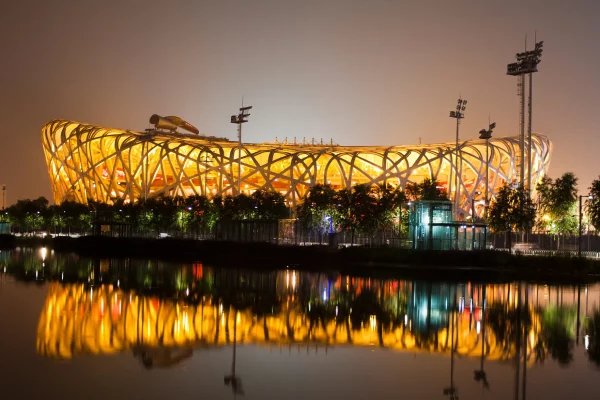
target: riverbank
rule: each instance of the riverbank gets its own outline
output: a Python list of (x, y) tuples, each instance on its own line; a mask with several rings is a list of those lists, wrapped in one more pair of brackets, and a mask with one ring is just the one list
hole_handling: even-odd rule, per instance
[(348, 272), (357, 275), (393, 276), (400, 274), (406, 277), (430, 279), (448, 279), (500, 281), (519, 280), (569, 282), (600, 281), (600, 261), (574, 257), (555, 256), (547, 257), (516, 255), (498, 251), (417, 251), (392, 248), (374, 248), (358, 247), (337, 249), (324, 246), (308, 246), (278, 245), (266, 243), (247, 243), (177, 239), (114, 238), (89, 236), (77, 238), (64, 237), (48, 238), (19, 238), (9, 235), (0, 235), (0, 248), (29, 247), (45, 246), (59, 252), (74, 252), (82, 256), (97, 258), (150, 258), (186, 262), (198, 261), (217, 266), (246, 267), (265, 269), (290, 268), (308, 270)]

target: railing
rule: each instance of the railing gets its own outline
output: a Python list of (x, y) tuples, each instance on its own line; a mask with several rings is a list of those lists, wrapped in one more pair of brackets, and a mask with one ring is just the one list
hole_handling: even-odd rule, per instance
[[(572, 257), (576, 257), (579, 255), (578, 251), (566, 250), (549, 250), (518, 248), (512, 248), (511, 251), (514, 254), (529, 256), (551, 256)], [(600, 252), (594, 251), (582, 251), (581, 256), (585, 258), (596, 259), (600, 259)], [(497, 248), (493, 250), (500, 251), (504, 251), (508, 252), (510, 250), (506, 248)]]

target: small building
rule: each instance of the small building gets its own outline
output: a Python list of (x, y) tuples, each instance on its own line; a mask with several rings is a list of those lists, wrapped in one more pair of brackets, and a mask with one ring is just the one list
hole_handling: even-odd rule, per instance
[(443, 200), (421, 200), (410, 203), (409, 212), (409, 239), (412, 243), (412, 249), (419, 250), (482, 250), (486, 248), (487, 234), (487, 224), (467, 221), (453, 221), (453, 205), (451, 201)]

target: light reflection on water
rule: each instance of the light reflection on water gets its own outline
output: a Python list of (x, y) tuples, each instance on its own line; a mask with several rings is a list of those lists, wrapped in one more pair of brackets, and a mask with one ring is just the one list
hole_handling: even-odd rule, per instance
[[(228, 386), (227, 392), (214, 387), (209, 399), (241, 395), (251, 398), (313, 398), (332, 390), (327, 385), (341, 378), (346, 391), (332, 392), (335, 397), (362, 398), (369, 395), (392, 399), (399, 389), (393, 384), (403, 376), (418, 375), (405, 383), (403, 393), (413, 393), (411, 398), (539, 398), (545, 393), (552, 398), (561, 392), (585, 398), (586, 389), (595, 389), (593, 378), (598, 376), (600, 316), (598, 312), (600, 289), (598, 285), (552, 286), (522, 282), (495, 284), (476, 282), (440, 282), (351, 276), (334, 273), (311, 273), (288, 269), (269, 271), (211, 268), (200, 263), (179, 264), (150, 260), (113, 259), (91, 260), (47, 250), (20, 249), (0, 252), (1, 287), (0, 316), (13, 334), (0, 336), (0, 350), (10, 358), (11, 348), (29, 335), (35, 338), (26, 348), (37, 352), (26, 364), (57, 375), (69, 368), (64, 365), (81, 365), (78, 374), (93, 374), (108, 361), (121, 378), (131, 376), (131, 387), (119, 387), (123, 395), (137, 393), (143, 398), (160, 398), (161, 387), (141, 395), (137, 381), (147, 389), (163, 380), (177, 381), (180, 393), (190, 393), (189, 383), (201, 379), (208, 391), (206, 377), (218, 372), (220, 384)], [(261, 384), (269, 370), (279, 378), (274, 390)], [(156, 381), (145, 373), (175, 370), (182, 376), (162, 375)], [(19, 388), (16, 393), (26, 398), (35, 388)], [(44, 296), (33, 296), (28, 288), (39, 286)], [(188, 374), (203, 369), (202, 378)], [(142, 369), (130, 371), (132, 360)], [(368, 393), (360, 392), (363, 384), (371, 389)], [(355, 381), (339, 377), (357, 375)], [(299, 386), (298, 377), (308, 380)], [(582, 376), (591, 378), (582, 384)]]

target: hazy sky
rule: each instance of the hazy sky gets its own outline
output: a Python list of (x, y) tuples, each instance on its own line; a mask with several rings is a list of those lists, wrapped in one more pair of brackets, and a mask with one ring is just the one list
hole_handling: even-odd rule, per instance
[(148, 127), (150, 114), (178, 115), (199, 128), (202, 133), (235, 139), (237, 133), (228, 118), (238, 110), (243, 94), (246, 105), (254, 105), (249, 123), (244, 125), (244, 142), (258, 142), (307, 137), (351, 145), (389, 145), (454, 141), (455, 121), (447, 117), (460, 93), (469, 102), (461, 130), (461, 139), (476, 138), (490, 116), (498, 124), (494, 137), (518, 134), (517, 78), (506, 75), (506, 65), (514, 60), (515, 53), (523, 50), (526, 32), (532, 47), (534, 31), (544, 43), (542, 62), (534, 78), (534, 131), (549, 135), (555, 146), (550, 172), (552, 178), (570, 170), (578, 176), (582, 193), (599, 174), (600, 54), (600, 1), (494, 1), (306, 0), (122, 1), (20, 1), (3, 1), (0, 29), (0, 114), (0, 184), (7, 184), (7, 205), (21, 198), (52, 195), (42, 151), (40, 129), (48, 120), (60, 118), (119, 128), (142, 130)]

